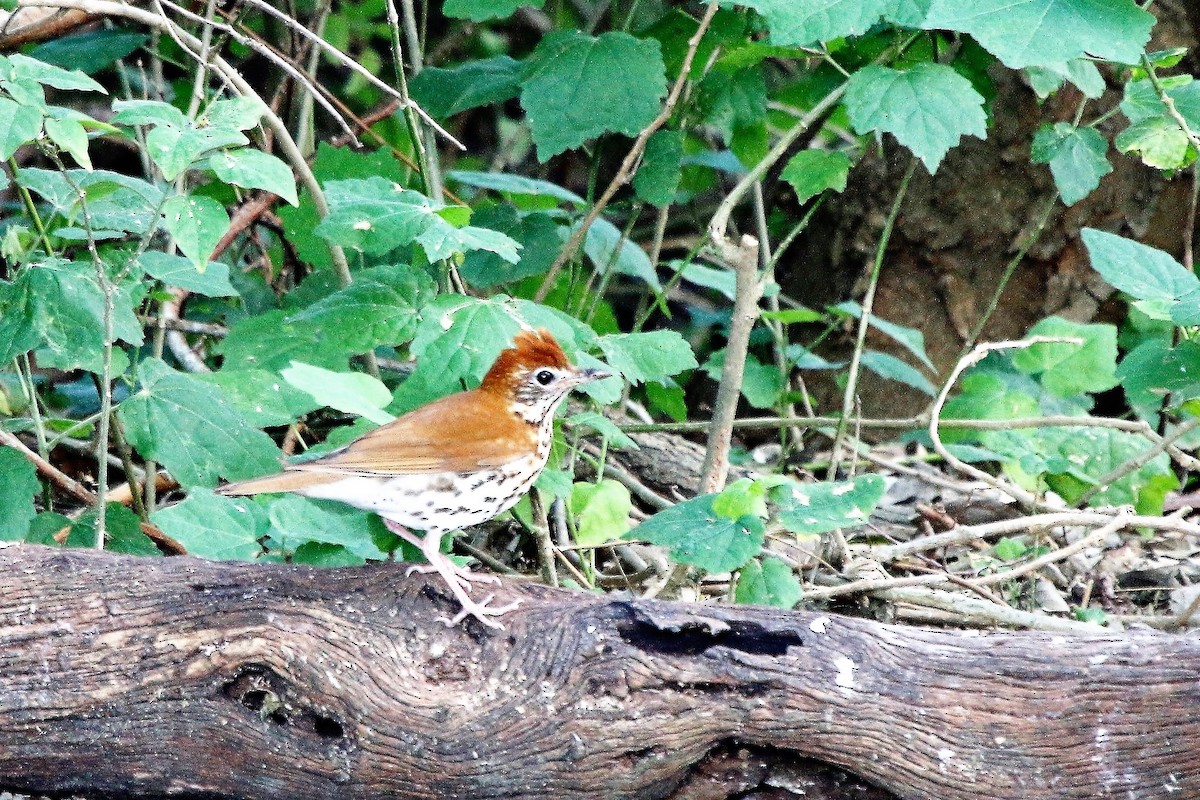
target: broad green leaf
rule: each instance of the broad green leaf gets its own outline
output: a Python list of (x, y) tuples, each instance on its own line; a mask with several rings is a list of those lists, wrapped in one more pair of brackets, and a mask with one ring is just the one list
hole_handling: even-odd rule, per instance
[(659, 331), (624, 334), (611, 334), (600, 338), (598, 343), (610, 366), (631, 383), (661, 380), (698, 365), (690, 347), (677, 331)]
[(197, 128), (188, 123), (184, 128), (165, 124), (157, 124), (146, 136), (146, 152), (161, 171), (165, 180), (172, 181), (187, 169), (212, 152), (223, 148), (247, 145), (249, 140), (238, 131), (215, 127)]
[(1158, 413), (1170, 394), (1172, 408), (1181, 403), (1200, 396), (1200, 343), (1185, 340), (1173, 347), (1165, 339), (1147, 339), (1129, 352), (1117, 367), (1115, 374), (1125, 392), (1128, 401), (1142, 419), (1158, 421)]
[(129, 441), (143, 456), (160, 461), (183, 486), (214, 485), (218, 477), (238, 480), (278, 470), (280, 453), (269, 437), (249, 425), (225, 400), (219, 388), (172, 369), (159, 359), (148, 358), (139, 365), (140, 386), (117, 410)]
[(1024, 556), (1030, 550), (1020, 539), (1013, 537), (1003, 537), (993, 546), (993, 552), (996, 558), (1005, 561), (1014, 561)]
[[(739, 130), (744, 134), (754, 135), (749, 129), (755, 126), (761, 127), (767, 108), (768, 95), (764, 71), (759, 64), (737, 70), (715, 69), (704, 76), (700, 84), (697, 102), (705, 116), (704, 121), (720, 130), (723, 142), (729, 143), (736, 154), (742, 156), (735, 141)], [(754, 163), (757, 159), (743, 159), (742, 163)]]
[(685, 394), (682, 388), (677, 385), (667, 385), (657, 382), (648, 382), (644, 386), (651, 410), (660, 412), (665, 414), (675, 421), (682, 421), (686, 420), (688, 413)]
[[(769, 409), (775, 406), (784, 388), (784, 378), (775, 364), (765, 364), (752, 354), (748, 354), (743, 368), (741, 393), (752, 406), (761, 409)], [(726, 351), (722, 348), (711, 355), (702, 368), (715, 382), (720, 380), (725, 359)]]
[(683, 278), (691, 283), (717, 291), (731, 301), (736, 297), (736, 277), (733, 270), (716, 268), (693, 262), (689, 262), (683, 267), (682, 274)]
[(824, 320), (826, 315), (805, 307), (783, 309), (779, 311), (763, 311), (760, 315), (761, 319), (777, 321), (785, 325), (790, 324), (817, 322)]
[(107, 89), (79, 70), (70, 70), (21, 54), (13, 54), (7, 58), (13, 67), (13, 79), (25, 78), (34, 80), (42, 84), (63, 90), (89, 91), (107, 94)]
[(57, 147), (68, 154), (83, 168), (90, 171), (93, 167), (88, 152), (88, 135), (82, 124), (70, 114), (65, 114), (60, 116), (47, 116), (44, 121), (45, 133)]
[(1089, 99), (1098, 99), (1105, 91), (1105, 82), (1096, 65), (1090, 60), (1081, 58), (1071, 60), (1064, 65), (1058, 64), (1041, 67), (1030, 67), (1026, 70), (1030, 80), (1030, 84), (1039, 98), (1043, 99), (1059, 89), (1065, 81), (1069, 81), (1074, 85)]
[(645, 282), (656, 291), (661, 291), (662, 287), (653, 265), (642, 248), (624, 237), (620, 229), (604, 218), (597, 218), (588, 229), (584, 243), (584, 251), (597, 269), (601, 271), (612, 269), (619, 273), (639, 278)]
[(411, 80), (409, 87), (413, 98), (433, 117), (445, 118), (472, 108), (504, 102), (518, 95), (522, 64), (508, 56), (497, 57), (468, 62), (452, 68), (427, 67)]
[(423, 272), (404, 266), (385, 266), (356, 272), (354, 283), (322, 299), (289, 317), (287, 321), (311, 326), (323, 339), (327, 347), (336, 347), (349, 354), (366, 353), (381, 345), (398, 346), (412, 339), (416, 335), (418, 310), (435, 297), (436, 289), (432, 280)]
[(864, 33), (871, 28), (893, 4), (887, 0), (739, 0), (738, 4), (755, 9), (766, 18), (770, 31), (770, 40), (773, 44), (803, 46)]
[(848, 482), (807, 484), (790, 481), (771, 490), (770, 497), (778, 509), (778, 521), (788, 530), (798, 534), (820, 534), (840, 528), (858, 527), (864, 524), (883, 496), (886, 487), (883, 478), (874, 474), (867, 474)]
[(267, 512), (257, 503), (247, 498), (234, 498), (215, 495), (209, 489), (193, 488), (185, 500), (151, 513), (151, 520), (165, 533), (183, 545), (189, 555), (216, 560), (254, 560), (263, 552), (258, 540), (268, 533)]
[(94, 74), (131, 54), (146, 43), (148, 37), (142, 33), (116, 28), (101, 28), (82, 33), (61, 37), (44, 42), (33, 49), (29, 55), (37, 60), (60, 67), (77, 69), (89, 75)]
[(277, 157), (252, 148), (240, 148), (233, 150), (224, 150), (213, 155), (209, 161), (210, 166), (220, 180), (240, 187), (261, 189), (279, 196), (295, 207), (299, 204), (294, 176), (288, 166)]
[(779, 177), (793, 187), (801, 204), (829, 188), (839, 193), (845, 189), (851, 162), (843, 153), (809, 149), (796, 154), (789, 161)]
[(309, 541), (297, 547), (290, 555), (289, 563), (323, 567), (333, 567), (358, 566), (366, 563), (366, 560), (356, 555), (343, 545), (329, 544), (319, 542)]
[(41, 111), (37, 108), (21, 105), (5, 97), (0, 97), (0, 160), (6, 160), (14, 155), (20, 147), (35, 140), (41, 132), (43, 116)]
[[(1135, 124), (1150, 118), (1163, 116), (1168, 111), (1160, 97), (1158, 91), (1147, 78), (1128, 82), (1125, 86), (1124, 97), (1120, 105), (1121, 111)], [(1177, 110), (1185, 119), (1193, 130), (1200, 129), (1200, 84), (1190, 74), (1160, 78), (1160, 84), (1171, 99)]]
[[(106, 534), (105, 549), (118, 553), (129, 555), (161, 557), (162, 553), (148, 536), (142, 532), (139, 519), (132, 511), (117, 503), (109, 503), (106, 507), (105, 524)], [(73, 523), (66, 541), (67, 547), (95, 547), (97, 510), (90, 508)]]
[(673, 200), (681, 178), (681, 161), (683, 153), (683, 135), (681, 131), (661, 129), (653, 134), (647, 142), (642, 163), (633, 179), (633, 185), (638, 197), (645, 202), (658, 207), (664, 207), (670, 204)]
[(32, 544), (39, 544), (52, 547), (61, 546), (54, 537), (62, 530), (72, 525), (72, 520), (64, 515), (54, 512), (43, 512), (34, 517), (25, 541)]
[(960, 31), (969, 34), (1010, 68), (1062, 65), (1071, 60), (1089, 56), (1130, 64), (1137, 62), (1148, 40), (1156, 18), (1130, 0), (946, 0), (933, 0), (923, 27)]
[(34, 466), (17, 450), (6, 446), (0, 448), (0, 519), (0, 541), (21, 541), (26, 538), (36, 514), (33, 499), (42, 490)]
[(545, 0), (446, 0), (443, 7), (443, 13), (448, 17), (464, 19), (480, 22), (492, 19), (501, 19), (509, 17), (519, 8), (528, 6), (539, 9), (543, 7)]
[(916, 389), (932, 397), (937, 394), (937, 389), (921, 372), (902, 360), (890, 354), (873, 350), (865, 350), (861, 355), (861, 365), (883, 378), (900, 382)]
[(966, 134), (986, 139), (986, 115), (983, 108), (984, 99), (966, 79), (946, 65), (923, 63), (904, 72), (876, 65), (867, 66), (853, 73), (849, 79), (844, 102), (852, 123), (859, 134), (875, 131), (892, 133), (898, 141), (919, 157), (931, 173), (935, 172), (943, 157)]
[(1178, 303), (1169, 308), (1169, 318), (1179, 325), (1188, 326), (1200, 325), (1200, 287), (1189, 291), (1180, 297)]
[(546, 35), (527, 60), (522, 82), (521, 104), (526, 111), (539, 160), (543, 162), (566, 150), (574, 148), (603, 133), (614, 132), (634, 136), (649, 124), (659, 112), (661, 99), (666, 95), (666, 80), (660, 47), (655, 40), (640, 40), (623, 32), (610, 32), (594, 37), (575, 31), (557, 30)]
[(1080, 234), (1090, 256), (1093, 268), (1113, 287), (1139, 300), (1159, 300), (1172, 302), (1200, 287), (1200, 280), (1165, 252), (1120, 236), (1085, 227)]
[(718, 515), (732, 520), (736, 520), (746, 516), (766, 517), (768, 512), (766, 499), (767, 487), (763, 482), (745, 478), (741, 478), (726, 487), (712, 499), (711, 510)]
[[(869, 320), (869, 326), (888, 336), (903, 346), (926, 366), (933, 370), (933, 364), (926, 352), (923, 332), (918, 329), (900, 325), (881, 318), (873, 313)], [(847, 314), (856, 319), (861, 319), (862, 308), (856, 301), (845, 301), (831, 308)]]
[(448, 172), (448, 177), (462, 184), (514, 195), (529, 195), (550, 197), (580, 206), (587, 205), (587, 201), (578, 195), (556, 184), (547, 181), (514, 174), (461, 171)]
[(212, 297), (229, 297), (239, 295), (229, 281), (229, 266), (221, 262), (209, 262), (203, 272), (198, 270), (194, 263), (187, 258), (158, 251), (147, 251), (138, 258), (138, 263), (147, 274), (167, 285), (181, 288), (199, 294)]
[(392, 401), (392, 394), (381, 381), (367, 374), (352, 372), (335, 372), (295, 361), (281, 372), (282, 377), (293, 386), (306, 392), (321, 404), (344, 412), (362, 416), (378, 424), (385, 424), (393, 420), (394, 416), (382, 410)]
[(372, 524), (368, 512), (356, 510), (340, 503), (317, 501), (295, 495), (285, 495), (270, 505), (269, 516), (272, 527), (272, 538), (280, 541), (288, 551), (310, 542), (343, 546), (360, 558), (368, 560), (383, 560), (387, 556), (376, 544), (372, 535)]
[(227, 367), (216, 372), (194, 375), (198, 380), (218, 386), (230, 404), (255, 428), (289, 425), (299, 417), (316, 409), (321, 405), (308, 393), (295, 388), (276, 373), (260, 369), (236, 369)]
[(230, 220), (223, 206), (212, 198), (201, 195), (184, 196), (178, 195), (167, 199), (162, 208), (163, 226), (172, 236), (181, 252), (189, 259), (198, 271), (204, 271), (217, 245), (230, 227)]
[(620, 449), (628, 449), (635, 450), (640, 449), (635, 441), (622, 431), (616, 423), (599, 413), (591, 411), (577, 413), (570, 416), (565, 420), (569, 425), (589, 428), (606, 438), (611, 446)]
[(226, 337), (215, 345), (216, 352), (225, 356), (225, 369), (264, 369), (274, 371), (284, 368), (293, 360), (303, 359), (307, 363), (333, 369), (345, 369), (348, 363), (348, 355), (340, 345), (332, 346), (321, 329), (308, 323), (289, 322), (285, 312), (274, 310), (243, 319), (233, 325)]
[(1083, 339), (1083, 345), (1068, 343), (1040, 343), (1013, 352), (1012, 363), (1021, 371), (1030, 375), (1040, 375), (1041, 386), (1061, 397), (1072, 397), (1081, 393), (1105, 391), (1118, 384), (1115, 374), (1117, 350), (1115, 326), (1107, 324), (1080, 324), (1058, 317), (1047, 317), (1031, 328), (1027, 336), (1075, 337)]
[(186, 127), (189, 123), (182, 111), (163, 101), (141, 100), (115, 100), (112, 105), (114, 115), (111, 121), (115, 124), (132, 126), (137, 125), (166, 125), (178, 128)]
[(760, 561), (756, 559), (750, 561), (739, 571), (735, 592), (735, 601), (740, 604), (760, 605), (789, 609), (796, 606), (803, 594), (800, 584), (789, 565), (773, 556)]
[(1144, 163), (1157, 169), (1168, 170), (1176, 170), (1188, 165), (1195, 157), (1195, 153), (1190, 150), (1190, 142), (1186, 134), (1175, 120), (1165, 114), (1140, 120), (1119, 133), (1114, 142), (1118, 150), (1123, 153), (1138, 153)]
[(1044, 125), (1036, 134), (1033, 142), (1031, 161), (1049, 164), (1055, 183), (1064, 202), (1068, 206), (1073, 205), (1088, 196), (1098, 186), (1102, 177), (1113, 170), (1106, 156), (1108, 143), (1104, 136), (1092, 128), (1077, 128), (1069, 123), (1059, 122), (1052, 126)]
[(607, 542), (619, 541), (630, 528), (629, 517), (632, 506), (630, 491), (624, 486), (613, 479), (604, 479), (597, 483), (574, 483), (571, 493), (570, 507), (576, 519), (575, 543), (585, 546), (598, 546)]
[(216, 130), (241, 131), (256, 127), (266, 109), (264, 103), (256, 97), (238, 96), (218, 100), (209, 105), (198, 120), (198, 124)]
[(712, 502), (716, 495), (707, 493), (658, 512), (628, 533), (625, 538), (644, 540), (669, 549), (670, 558), (678, 563), (694, 565), (712, 573), (728, 572), (739, 568), (761, 552), (765, 534), (764, 524), (757, 516), (749, 515), (734, 521), (713, 511)]
[(549, 215), (544, 213), (520, 214), (508, 204), (482, 207), (472, 217), (478, 226), (505, 234), (520, 245), (519, 260), (513, 264), (493, 253), (477, 249), (466, 255), (459, 269), (460, 276), (473, 286), (485, 289), (546, 273), (562, 248), (564, 228)]

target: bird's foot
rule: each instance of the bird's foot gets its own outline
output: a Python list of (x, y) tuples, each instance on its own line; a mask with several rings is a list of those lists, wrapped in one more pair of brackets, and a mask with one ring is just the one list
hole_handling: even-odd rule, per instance
[(429, 564), (410, 567), (408, 572), (438, 572), (460, 605), (461, 610), (450, 619), (441, 618), (449, 627), (453, 627), (469, 616), (473, 616), (488, 627), (503, 630), (504, 626), (493, 618), (512, 611), (520, 604), (520, 600), (501, 606), (489, 606), (495, 595), (490, 593), (482, 602), (475, 601), (469, 594), (472, 580), (500, 582), (495, 576), (478, 575), (456, 565), (438, 548), (439, 543), (436, 538), (425, 539), (422, 549)]
[(462, 608), (453, 618), (438, 617), (448, 627), (454, 627), (468, 616), (473, 616), (486, 626), (501, 630), (505, 629), (504, 624), (489, 618), (503, 615), (517, 608), (522, 603), (520, 599), (501, 606), (493, 606), (489, 605), (494, 598), (494, 594), (489, 594), (480, 602), (475, 602), (468, 596), (458, 598)]
[[(461, 587), (468, 591), (476, 583), (491, 583), (498, 586), (503, 582), (495, 575), (476, 573), (464, 567), (460, 567), (451, 561), (451, 568), (455, 578)], [(418, 564), (407, 567), (406, 575), (417, 573), (425, 574), (434, 573), (442, 573), (442, 568), (433, 564)]]

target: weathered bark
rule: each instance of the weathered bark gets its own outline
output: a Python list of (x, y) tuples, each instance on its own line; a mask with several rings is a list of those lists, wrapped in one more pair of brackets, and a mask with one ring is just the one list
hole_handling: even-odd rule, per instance
[[(102, 553), (23, 546), (0, 549), (0, 789), (137, 797), (169, 795), (214, 798), (556, 797), (723, 797), (722, 784), (746, 797), (746, 764), (823, 762), (905, 798), (1200, 797), (1200, 644), (1193, 638), (1138, 631), (1072, 637), (1031, 633), (970, 634), (889, 626), (856, 619), (762, 609), (628, 601), (511, 583), (497, 590), (499, 599), (525, 598), (499, 634), (472, 623), (448, 630), (435, 618), (454, 608), (442, 588), (395, 565), (333, 570), (207, 562), (190, 558), (138, 559)], [(760, 796), (792, 797), (778, 772)], [(723, 763), (733, 763), (742, 781), (720, 781)]]

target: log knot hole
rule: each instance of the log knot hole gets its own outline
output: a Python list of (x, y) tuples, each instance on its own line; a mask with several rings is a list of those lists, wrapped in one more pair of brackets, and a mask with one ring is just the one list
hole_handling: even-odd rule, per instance
[(795, 630), (772, 630), (757, 622), (741, 620), (727, 620), (704, 616), (700, 613), (690, 614), (649, 608), (635, 603), (626, 603), (627, 618), (617, 624), (617, 630), (625, 642), (643, 651), (663, 655), (695, 656), (717, 647), (758, 655), (785, 656), (789, 648), (801, 646), (804, 640)]
[(266, 665), (258, 664), (245, 664), (238, 669), (234, 677), (223, 684), (221, 694), (253, 712), (264, 722), (277, 726), (302, 737), (313, 737), (328, 742), (332, 741), (349, 745), (344, 725), (336, 718), (304, 702), (295, 684)]

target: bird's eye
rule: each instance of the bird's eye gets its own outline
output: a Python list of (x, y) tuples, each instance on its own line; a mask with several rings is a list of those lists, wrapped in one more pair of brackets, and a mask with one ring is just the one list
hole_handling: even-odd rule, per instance
[(554, 381), (554, 374), (549, 370), (543, 369), (538, 371), (534, 374), (534, 378), (539, 385), (547, 386)]

